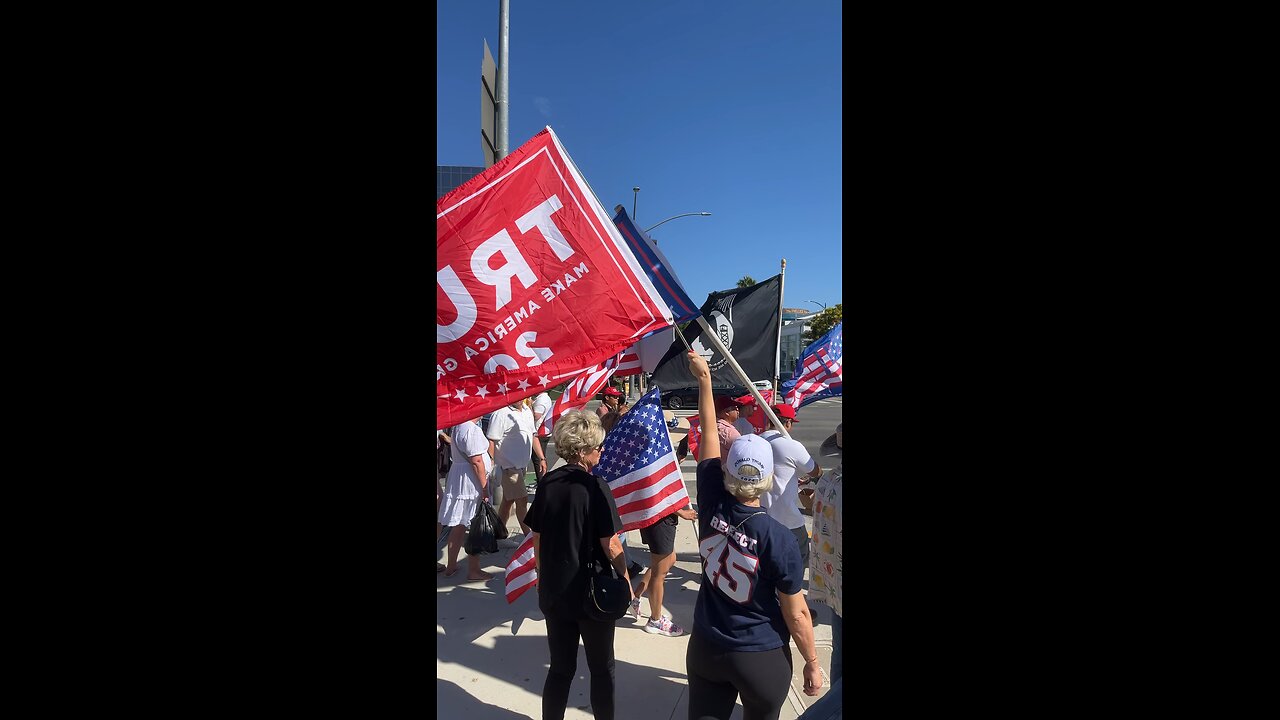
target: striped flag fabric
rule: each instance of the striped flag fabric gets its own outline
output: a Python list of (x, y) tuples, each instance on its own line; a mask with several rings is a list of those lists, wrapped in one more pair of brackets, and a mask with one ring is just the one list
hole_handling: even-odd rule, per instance
[(536, 586), (537, 576), (533, 545), (532, 534), (528, 534), (513, 555), (505, 570), (505, 591), (507, 602), (512, 603), (528, 590)]
[(621, 353), (599, 364), (575, 373), (571, 373), (561, 377), (575, 376), (566, 387), (562, 395), (555, 402), (543, 421), (542, 431), (549, 436), (555, 423), (564, 412), (585, 404), (601, 391), (617, 371), (626, 353)]
[(615, 209), (614, 224), (664, 301), (670, 309), (676, 323), (692, 320), (700, 314), (700, 310), (693, 302), (674, 273), (670, 270), (672, 266), (653, 239), (634, 225), (633, 219), (629, 217), (622, 205), (618, 205)]
[(599, 465), (594, 470), (594, 474), (604, 479), (610, 487), (624, 531), (645, 528), (690, 502), (660, 406), (660, 390), (655, 388), (643, 396), (628, 412), (624, 413), (606, 437)]
[(781, 386), (784, 402), (798, 408), (824, 398), (842, 396), (842, 322), (836, 324), (828, 333), (805, 349), (797, 363), (795, 376)]
[[(479, 175), (437, 200), (436, 257), (436, 428), (448, 428), (541, 392), (557, 382), (617, 355), (650, 334), (675, 324), (671, 302), (676, 302), (669, 271), (661, 277), (661, 291), (654, 283), (660, 261), (646, 254), (642, 262), (616, 226), (549, 126)], [(580, 329), (589, 318), (590, 333)], [(673, 311), (683, 317), (686, 306)]]
[(643, 372), (640, 358), (637, 349), (638, 345), (633, 345), (620, 354), (614, 377), (623, 377), (637, 375)]

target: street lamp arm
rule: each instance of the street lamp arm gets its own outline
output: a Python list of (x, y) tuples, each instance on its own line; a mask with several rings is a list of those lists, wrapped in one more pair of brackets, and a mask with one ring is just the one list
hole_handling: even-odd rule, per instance
[(671, 220), (682, 217), (694, 215), (705, 216), (710, 216), (711, 212), (692, 212), (688, 213), (685, 213), (668, 218), (652, 226), (644, 231), (647, 234), (657, 227)]

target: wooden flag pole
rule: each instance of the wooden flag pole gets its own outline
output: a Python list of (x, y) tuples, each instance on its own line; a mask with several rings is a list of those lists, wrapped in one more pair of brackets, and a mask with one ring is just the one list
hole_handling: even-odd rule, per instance
[(767, 417), (782, 434), (789, 439), (791, 437), (769, 405), (764, 400), (758, 388), (755, 387), (749, 377), (724, 345), (717, 332), (710, 327), (704, 317), (700, 315), (697, 319), (707, 340), (724, 356), (731, 367), (740, 378), (763, 410)]

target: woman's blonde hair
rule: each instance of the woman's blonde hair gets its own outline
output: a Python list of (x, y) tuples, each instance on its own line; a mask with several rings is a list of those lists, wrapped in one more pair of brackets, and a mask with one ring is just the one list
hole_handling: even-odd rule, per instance
[(590, 451), (603, 444), (605, 432), (596, 413), (582, 410), (572, 410), (565, 413), (555, 423), (553, 432), (556, 454), (569, 462), (575, 462)]
[(723, 470), (723, 481), (725, 489), (737, 499), (747, 501), (756, 499), (770, 491), (774, 485), (773, 474), (764, 475), (762, 479), (751, 483), (745, 482), (731, 475), (727, 470)]

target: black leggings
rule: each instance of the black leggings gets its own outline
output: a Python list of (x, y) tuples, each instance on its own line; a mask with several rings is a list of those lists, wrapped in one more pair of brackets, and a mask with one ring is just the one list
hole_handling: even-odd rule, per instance
[(689, 720), (729, 720), (740, 694), (744, 711), (742, 720), (778, 720), (792, 677), (792, 662), (789, 645), (774, 650), (755, 652), (731, 652), (702, 640), (695, 630), (689, 640), (686, 659), (690, 698), (688, 708)]
[(587, 619), (562, 619), (546, 614), (547, 639), (550, 651), (550, 665), (543, 691), (543, 720), (563, 720), (576, 667), (579, 637), (584, 645), (590, 676), (591, 707), (596, 720), (614, 720), (614, 681), (615, 663), (613, 646), (615, 631), (615, 622), (598, 622)]

